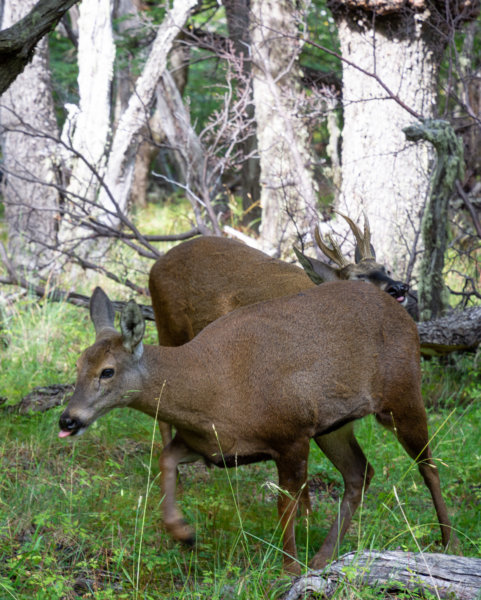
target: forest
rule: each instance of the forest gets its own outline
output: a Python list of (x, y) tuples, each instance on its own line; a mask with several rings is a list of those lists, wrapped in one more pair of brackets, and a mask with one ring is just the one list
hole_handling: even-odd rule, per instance
[(0, 599), (128, 599), (384, 598), (479, 598), (481, 587), (480, 363), (481, 323), (481, 7), (479, 0), (0, 0)]

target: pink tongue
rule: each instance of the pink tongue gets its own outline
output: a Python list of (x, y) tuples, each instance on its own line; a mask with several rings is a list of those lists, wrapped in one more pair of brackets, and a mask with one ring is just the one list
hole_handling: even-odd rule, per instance
[(68, 431), (61, 430), (60, 432), (59, 430), (58, 436), (59, 438), (63, 438), (68, 437), (71, 433), (72, 432)]
[(395, 299), (399, 302), (403, 302), (405, 299), (405, 297), (401, 296), (399, 297), (398, 297)]

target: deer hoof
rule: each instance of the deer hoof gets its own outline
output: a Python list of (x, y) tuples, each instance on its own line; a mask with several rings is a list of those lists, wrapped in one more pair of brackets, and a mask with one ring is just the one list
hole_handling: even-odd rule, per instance
[(193, 530), (183, 518), (173, 523), (165, 524), (167, 530), (174, 539), (189, 547), (193, 547), (195, 544), (195, 533)]
[(292, 560), (288, 559), (290, 560), (285, 560), (283, 565), (283, 569), (286, 574), (294, 576), (300, 576), (301, 574), (301, 565), (296, 561)]

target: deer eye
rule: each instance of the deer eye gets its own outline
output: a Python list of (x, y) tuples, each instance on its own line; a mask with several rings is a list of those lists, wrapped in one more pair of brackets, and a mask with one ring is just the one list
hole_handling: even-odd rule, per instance
[(115, 371), (111, 368), (106, 368), (105, 370), (104, 368), (100, 375), (100, 379), (107, 379), (113, 377)]

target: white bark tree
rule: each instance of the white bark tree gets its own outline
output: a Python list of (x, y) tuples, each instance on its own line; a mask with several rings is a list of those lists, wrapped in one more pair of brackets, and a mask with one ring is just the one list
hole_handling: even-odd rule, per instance
[(75, 244), (77, 239), (82, 237), (82, 221), (90, 216), (93, 204), (96, 200), (100, 183), (98, 178), (104, 176), (106, 157), (111, 125), (111, 114), (110, 101), (115, 53), (111, 17), (111, 0), (82, 0), (78, 22), (78, 74), (79, 106), (68, 105), (69, 115), (62, 134), (66, 146), (72, 149), (73, 153), (68, 152), (66, 157), (71, 173), (66, 197), (76, 199), (76, 211), (71, 211), (67, 205), (59, 235), (60, 242)]
[(298, 61), (300, 46), (298, 39), (299, 25), (296, 3), (292, 0), (252, 0), (251, 5), (251, 52), (253, 67), (253, 90), (261, 171), (261, 201), (262, 213), (261, 240), (266, 251), (278, 255), (291, 252), (291, 244), (298, 240), (299, 234), (304, 235), (317, 223), (316, 206), (316, 188), (313, 176), (307, 131), (301, 116), (300, 103), (300, 87)]
[[(118, 228), (128, 213), (128, 205), (136, 154), (141, 141), (141, 133), (149, 118), (157, 84), (166, 66), (166, 57), (176, 37), (196, 4), (196, 0), (176, 0), (159, 27), (145, 66), (137, 81), (126, 108), (120, 116), (110, 144), (112, 126), (111, 95), (112, 72), (115, 54), (111, 21), (111, 0), (86, 0), (82, 3), (79, 24), (79, 80), (80, 108), (70, 107), (74, 115), (67, 123), (63, 136), (67, 149), (68, 159), (74, 166), (67, 191), (61, 235), (62, 249), (71, 255), (74, 251), (80, 258), (90, 255), (100, 258), (105, 254), (105, 243), (92, 244), (87, 241), (92, 235), (91, 225), (94, 218), (97, 225), (97, 231), (101, 231), (103, 226), (114, 230)], [(82, 249), (76, 250), (81, 243)]]
[[(403, 102), (419, 115), (430, 117), (434, 116), (440, 52), (426, 44), (423, 16), (413, 21), (410, 34), (406, 30), (398, 37), (383, 28), (358, 27), (348, 16), (337, 20), (342, 55), (349, 58), (350, 64), (343, 63), (343, 92), (344, 120), (342, 154), (342, 176), (340, 209), (357, 220), (365, 210), (371, 225), (373, 244), (380, 262), (390, 264), (401, 278), (405, 278), (412, 253), (420, 249), (419, 229), (429, 186), (429, 170), (433, 154), (432, 149), (426, 144), (411, 145), (407, 143), (402, 128), (412, 123), (414, 117), (397, 102), (379, 85), (380, 80)], [(355, 67), (360, 66), (369, 73), (375, 74), (376, 78), (365, 75)]]
[[(52, 267), (52, 252), (48, 249), (55, 246), (56, 238), (59, 196), (57, 190), (49, 185), (55, 182), (55, 144), (47, 136), (56, 135), (57, 128), (51, 91), (47, 39), (43, 38), (38, 44), (32, 60), (4, 93), (0, 100), (0, 115), (4, 178), (3, 187), (6, 219), (8, 224), (9, 250), (17, 267), (25, 268), (37, 276), (46, 276)], [(2, 27), (8, 27), (19, 21), (36, 4), (35, 0), (5, 0)]]
[(330, 3), (337, 23), (343, 61), (343, 94), (344, 122), (342, 148), (342, 183), (339, 208), (356, 220), (366, 211), (371, 225), (373, 244), (380, 262), (390, 264), (401, 279), (408, 276), (421, 249), (420, 224), (429, 188), (429, 177), (433, 155), (432, 148), (425, 144), (408, 144), (401, 129), (416, 120), (416, 115), (426, 119), (435, 116), (439, 67), (447, 38), (449, 17), (443, 16), (442, 11), (454, 10), (451, 3), (428, 3), (423, 1), (369, 0), (358, 2), (340, 0)]
[(150, 108), (154, 100), (156, 87), (166, 66), (167, 56), (176, 38), (191, 12), (197, 4), (197, 0), (174, 0), (172, 9), (168, 11), (163, 23), (159, 27), (152, 48), (142, 73), (136, 82), (135, 89), (131, 96), (127, 107), (118, 122), (107, 164), (105, 180), (105, 186), (100, 190), (99, 199), (99, 204), (109, 211), (110, 215), (107, 219), (108, 225), (117, 226), (119, 222), (119, 215), (127, 210), (127, 205), (132, 179), (135, 162), (135, 154), (140, 142), (140, 133), (147, 122), (150, 115)]

